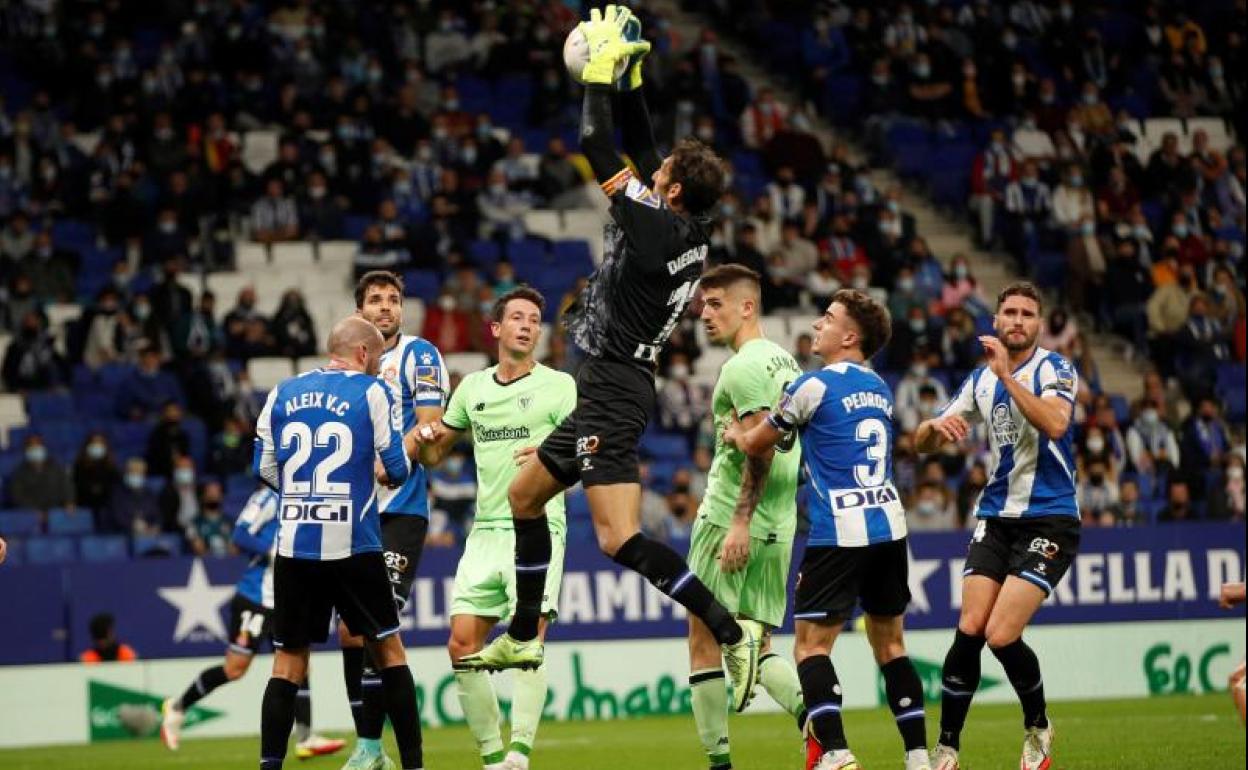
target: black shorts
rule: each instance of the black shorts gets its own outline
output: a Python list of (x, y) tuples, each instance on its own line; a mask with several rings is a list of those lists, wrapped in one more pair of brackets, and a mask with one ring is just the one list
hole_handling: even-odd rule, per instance
[(651, 373), (636, 366), (598, 359), (589, 359), (581, 367), (577, 376), (578, 401), (575, 409), (538, 448), (538, 457), (550, 473), (565, 486), (573, 486), (579, 481), (585, 486), (620, 483), (636, 483), (640, 482), (638, 448), (640, 438), (650, 419), (656, 400), (654, 378)]
[(1059, 583), (1073, 562), (1081, 540), (1081, 524), (1078, 518), (1064, 514), (1023, 519), (984, 518), (979, 520), (971, 540), (962, 576), (982, 575), (1002, 584), (1010, 574), (1035, 584), (1047, 594)]
[(882, 617), (895, 617), (904, 614), (911, 597), (908, 582), (908, 548), (906, 538), (894, 541), (861, 547), (807, 547), (800, 566), (794, 601), (794, 616), (795, 620), (842, 622), (849, 618), (858, 602), (866, 614)]
[(376, 641), (400, 631), (399, 620), (382, 552), (367, 552), (336, 560), (324, 561), (277, 556), (274, 575), (275, 595), (274, 646), (290, 650), (302, 649), (327, 639), (334, 609), (352, 633)]
[(260, 651), (261, 645), (267, 640), (271, 643), (273, 620), (273, 610), (250, 600), (240, 594), (235, 594), (230, 604), (229, 650), (244, 655), (253, 655)]
[(397, 609), (401, 611), (410, 600), (411, 590), (419, 565), (429, 525), (428, 519), (422, 516), (405, 514), (381, 514), (380, 519), (381, 538), (386, 569)]

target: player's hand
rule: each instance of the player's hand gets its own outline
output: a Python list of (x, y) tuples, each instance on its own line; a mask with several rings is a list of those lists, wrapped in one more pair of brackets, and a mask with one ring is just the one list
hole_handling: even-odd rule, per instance
[(1219, 600), (1219, 606), (1224, 609), (1231, 609), (1237, 605), (1245, 601), (1245, 584), (1241, 582), (1237, 583), (1227, 583), (1222, 585)]
[(380, 460), (375, 460), (375, 476), (378, 483), (388, 488), (395, 488), (400, 485), (392, 483), (384, 466)]
[(984, 348), (986, 362), (990, 371), (1000, 379), (1004, 380), (1011, 376), (1008, 352), (1000, 339), (989, 335), (983, 335), (978, 338)]
[(948, 442), (956, 444), (966, 439), (970, 432), (970, 427), (966, 420), (958, 415), (949, 415), (949, 416), (935, 419), (932, 424), (933, 429)]
[(522, 467), (532, 460), (536, 458), (537, 447), (524, 447), (513, 452), (513, 458), (517, 467)]
[(439, 421), (420, 424), (413, 428), (411, 433), (418, 444), (433, 444), (439, 442), (446, 432), (446, 427)]
[(649, 50), (649, 44), (640, 41), (631, 43), (624, 40), (624, 30), (632, 16), (626, 9), (615, 5), (608, 5), (604, 12), (596, 8), (592, 9), (590, 20), (579, 24), (589, 47), (589, 59), (582, 73), (582, 80), (588, 85), (610, 85), (615, 81), (615, 65), (622, 59)]
[(745, 569), (748, 564), (750, 547), (749, 528), (749, 522), (735, 518), (727, 533), (721, 550), (720, 559), (721, 569), (726, 573), (732, 573)]
[(625, 42), (635, 42), (644, 45), (644, 49), (632, 54), (629, 58), (628, 66), (624, 76), (617, 83), (617, 89), (623, 91), (632, 91), (641, 87), (643, 79), (643, 61), (651, 49), (651, 43), (641, 38), (641, 22), (636, 17), (631, 10), (626, 8), (629, 17), (622, 34)]

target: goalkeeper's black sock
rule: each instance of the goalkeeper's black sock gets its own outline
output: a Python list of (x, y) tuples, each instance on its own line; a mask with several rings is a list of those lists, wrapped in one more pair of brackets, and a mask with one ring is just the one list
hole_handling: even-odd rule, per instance
[(543, 515), (532, 519), (514, 519), (515, 536), (516, 606), (507, 634), (519, 641), (529, 641), (537, 636), (543, 598), (552, 549), (547, 517)]
[(942, 672), (942, 702), (939, 743), (955, 749), (960, 749), (960, 736), (974, 695), (979, 685), (981, 676), (981, 654), (986, 641), (984, 637), (967, 635), (959, 629), (955, 633), (955, 640), (946, 657)]
[(824, 752), (848, 749), (841, 715), (842, 693), (836, 673), (830, 657), (823, 655), (814, 655), (802, 661), (798, 666), (804, 700), (812, 733)]
[(639, 532), (624, 543), (613, 557), (614, 561), (641, 574), (659, 590), (679, 603), (705, 623), (720, 644), (732, 644), (740, 641), (742, 634), (739, 624), (715, 598), (706, 587), (692, 572), (685, 561), (667, 545), (648, 538)]
[(284, 761), (294, 718), (294, 703), (299, 686), (287, 680), (272, 676), (269, 681), (264, 694), (262, 704), (261, 747), (261, 770), (278, 770)]
[(881, 673), (884, 679), (886, 695), (907, 752), (926, 747), (925, 717), (923, 685), (909, 657), (904, 655), (880, 667)]
[(200, 673), (180, 698), (177, 704), (178, 710), (185, 711), (214, 690), (229, 681), (224, 666), (218, 665), (207, 669)]
[(1011, 644), (998, 648), (990, 648), (1002, 666), (1017, 694), (1024, 713), (1024, 727), (1048, 728), (1045, 696), (1039, 662), (1033, 650), (1020, 638)]

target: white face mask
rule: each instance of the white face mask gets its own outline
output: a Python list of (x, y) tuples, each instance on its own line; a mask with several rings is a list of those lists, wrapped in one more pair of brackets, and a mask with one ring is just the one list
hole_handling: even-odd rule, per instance
[(439, 308), (446, 312), (452, 311), (455, 307), (455, 301), (453, 297), (448, 296), (439, 297), (438, 304)]
[(1087, 446), (1088, 451), (1094, 453), (1098, 453), (1104, 450), (1105, 446), (1104, 440), (1099, 437), (1093, 437), (1088, 439)]
[(688, 377), (690, 373), (688, 365), (684, 364), (673, 364), (669, 370), (669, 374), (672, 379), (684, 379)]

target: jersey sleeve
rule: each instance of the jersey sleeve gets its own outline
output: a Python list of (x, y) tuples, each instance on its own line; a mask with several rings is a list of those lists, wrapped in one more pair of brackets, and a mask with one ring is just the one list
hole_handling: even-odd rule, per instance
[(472, 373), (464, 377), (459, 386), (451, 395), (445, 411), (441, 419), (444, 424), (457, 431), (466, 431), (470, 426), (470, 420), (466, 404), (469, 400), (468, 392), (475, 380), (476, 373)]
[(1078, 390), (1078, 374), (1068, 360), (1054, 353), (1044, 360), (1037, 369), (1036, 378), (1036, 387), (1041, 398), (1058, 397), (1064, 398), (1073, 404)]
[(261, 489), (252, 494), (236, 520), (231, 539), (240, 549), (255, 555), (267, 555), (271, 549), (277, 527), (269, 527), (270, 523), (276, 520), (278, 501), (276, 495), (266, 489)]
[(979, 409), (976, 404), (974, 394), (976, 381), (980, 370), (976, 370), (966, 377), (951, 400), (939, 411), (939, 417), (959, 416), (971, 423), (978, 421), (980, 417)]
[(269, 393), (263, 408), (257, 420), (254, 445), (253, 471), (257, 477), (274, 490), (278, 490), (279, 475), (272, 429), (272, 419), (277, 397), (280, 386), (272, 389)]
[(402, 433), (403, 417), (401, 405), (395, 402), (389, 390), (379, 381), (375, 381), (368, 386), (366, 394), (370, 420), (372, 424), (374, 440), (374, 449), (380, 458), (391, 483), (403, 483), (410, 473), (410, 461), (404, 450)]
[(553, 424), (558, 426), (576, 409), (577, 393), (575, 378), (565, 374), (558, 378), (558, 394), (552, 415)]
[(434, 407), (439, 409), (446, 404), (446, 398), (449, 387), (449, 377), (442, 356), (435, 346), (427, 341), (422, 340), (415, 344), (405, 359), (403, 376), (413, 397), (413, 407), (418, 408)]
[(807, 373), (795, 380), (786, 390), (775, 410), (768, 419), (774, 427), (784, 432), (792, 431), (808, 423), (813, 417), (822, 401), (827, 388), (826, 384), (813, 373)]
[[(674, 213), (664, 205), (660, 196), (629, 172), (625, 171), (626, 177), (613, 185), (612, 191), (608, 193), (611, 201), (610, 214), (622, 230), (632, 255), (637, 261), (639, 267), (648, 272), (664, 267), (666, 260), (677, 256), (671, 253)], [(612, 183), (604, 183), (604, 190)]]
[(743, 419), (748, 415), (771, 409), (775, 406), (774, 399), (770, 393), (772, 380), (762, 371), (744, 361), (731, 361), (721, 370), (721, 380), (724, 390), (739, 418)]

